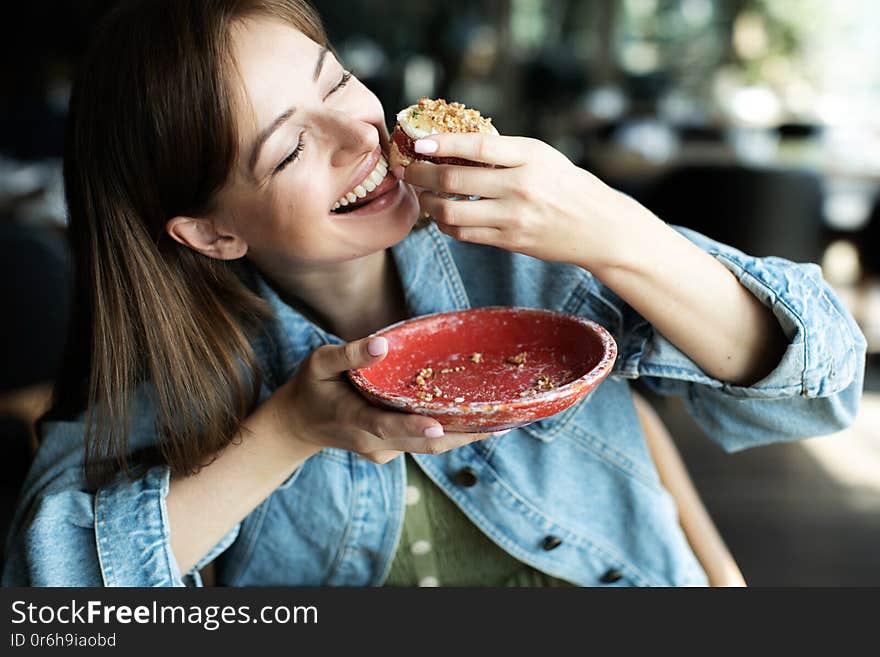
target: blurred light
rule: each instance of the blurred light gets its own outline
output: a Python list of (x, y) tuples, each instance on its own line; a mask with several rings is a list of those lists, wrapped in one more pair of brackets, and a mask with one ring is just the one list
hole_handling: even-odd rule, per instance
[(761, 128), (745, 127), (738, 127), (728, 131), (726, 135), (727, 141), (741, 160), (754, 164), (772, 164), (778, 155), (780, 138), (777, 132)]
[(880, 425), (880, 397), (877, 393), (865, 392), (862, 397), (858, 414), (852, 426), (846, 430), (827, 436), (805, 440), (801, 444), (832, 477), (842, 484), (855, 487), (863, 487), (871, 491), (880, 490), (880, 442), (877, 435), (877, 429)]
[(632, 74), (639, 75), (645, 75), (654, 72), (659, 68), (660, 60), (660, 56), (658, 48), (655, 44), (644, 41), (634, 41), (624, 45), (621, 55), (621, 62), (623, 69)]
[(463, 63), (470, 75), (483, 76), (490, 74), (498, 54), (498, 40), (496, 31), (491, 25), (481, 25), (474, 30), (463, 59)]
[(510, 12), (510, 34), (513, 47), (518, 53), (523, 55), (531, 53), (539, 49), (544, 41), (548, 28), (544, 10), (545, 9), (543, 0), (513, 0)]
[(25, 162), (9, 159), (0, 154), (0, 202), (7, 202), (18, 197), (23, 197), (39, 191), (44, 183), (43, 170), (39, 164)]
[(614, 121), (624, 114), (628, 104), (626, 96), (618, 87), (604, 86), (586, 91), (581, 98), (580, 104), (584, 110), (595, 117), (608, 121)]
[(762, 15), (747, 10), (738, 15), (734, 22), (733, 43), (736, 54), (745, 60), (756, 59), (765, 53), (770, 44)]
[(389, 64), (384, 51), (379, 44), (372, 40), (364, 37), (354, 37), (344, 42), (339, 49), (341, 59), (344, 64), (356, 77), (366, 79), (380, 76)]
[(656, 163), (666, 162), (676, 154), (680, 145), (678, 137), (668, 125), (654, 120), (634, 121), (623, 126), (615, 132), (614, 138), (623, 148), (639, 154), (647, 160)]
[(861, 276), (861, 269), (858, 250), (851, 241), (841, 239), (833, 242), (827, 247), (823, 255), (821, 266), (824, 278), (834, 286), (846, 286), (855, 284)]
[(872, 196), (864, 191), (853, 189), (836, 189), (830, 186), (826, 191), (823, 206), (823, 211), (826, 222), (832, 229), (850, 231), (860, 229), (867, 221), (871, 210)]
[(728, 100), (730, 110), (734, 118), (743, 124), (755, 126), (768, 126), (778, 123), (782, 117), (780, 101), (774, 92), (768, 88), (754, 86), (740, 88), (734, 91)]
[(625, 5), (627, 12), (635, 16), (649, 16), (655, 14), (658, 8), (658, 0), (626, 0)]
[[(860, 305), (856, 310), (856, 318), (866, 338), (868, 354), (880, 354), (880, 283), (875, 280), (867, 285), (867, 290), (863, 292)], [(874, 427), (880, 427), (879, 421)]]
[(705, 104), (700, 102), (677, 91), (673, 90), (663, 96), (658, 103), (658, 115), (665, 120), (675, 125), (701, 125), (708, 124), (711, 118)]
[(437, 74), (437, 65), (431, 58), (421, 55), (413, 55), (406, 62), (403, 74), (403, 97), (414, 101), (423, 96), (433, 97), (436, 88)]
[(713, 5), (711, 0), (683, 0), (680, 6), (680, 10), (683, 18), (691, 27), (697, 28), (706, 26), (711, 20), (713, 13)]
[(822, 131), (820, 142), (829, 167), (838, 175), (850, 175), (862, 177), (866, 174), (875, 178), (880, 177), (880, 131), (871, 129), (866, 125), (854, 121), (855, 125), (837, 124), (829, 125)]
[(15, 218), (24, 223), (50, 223), (61, 225), (66, 224), (67, 216), (63, 186), (62, 164), (60, 159), (54, 158), (30, 162), (8, 159), (0, 155), (0, 206), (7, 205), (14, 207)]
[(793, 78), (785, 81), (783, 89), (783, 100), (788, 110), (793, 116), (800, 117), (805, 117), (812, 121), (817, 120), (816, 95), (816, 91), (813, 86), (805, 80), (798, 78)]

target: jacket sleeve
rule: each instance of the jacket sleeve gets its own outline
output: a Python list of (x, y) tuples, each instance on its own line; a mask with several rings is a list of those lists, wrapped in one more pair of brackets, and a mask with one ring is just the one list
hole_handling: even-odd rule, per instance
[(198, 569), (228, 547), (236, 538), (239, 526), (234, 528), (186, 575), (180, 573), (169, 543), (169, 526), (166, 505), (169, 483), (169, 469), (164, 466), (153, 467), (134, 479), (120, 475), (115, 481), (93, 493), (87, 491), (82, 474), (82, 451), (84, 427), (83, 422), (57, 422), (46, 425), (41, 446), (25, 482), (7, 542), (2, 582), (4, 586), (135, 586), (139, 587), (201, 585)]
[(789, 341), (781, 361), (764, 379), (748, 387), (733, 385), (710, 377), (633, 310), (606, 289), (603, 294), (613, 298), (620, 313), (619, 356), (613, 373), (630, 379), (641, 378), (648, 387), (661, 394), (681, 396), (698, 425), (727, 451), (736, 451), (752, 446), (831, 433), (851, 424), (857, 412), (862, 389), (866, 342), (854, 320), (822, 277), (820, 268), (813, 264), (797, 264), (777, 257), (755, 258), (687, 229), (675, 228), (733, 272), (741, 284), (773, 312)]

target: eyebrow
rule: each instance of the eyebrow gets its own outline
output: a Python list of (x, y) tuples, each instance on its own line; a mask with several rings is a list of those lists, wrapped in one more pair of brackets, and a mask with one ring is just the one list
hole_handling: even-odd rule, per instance
[[(268, 126), (259, 133), (255, 141), (249, 160), (249, 170), (252, 175), (255, 166), (260, 154), (262, 147), (269, 137), (296, 112), (296, 107), (292, 106), (283, 112)], [(317, 82), (320, 76), (326, 56), (329, 50), (325, 44), (318, 55), (312, 81)]]

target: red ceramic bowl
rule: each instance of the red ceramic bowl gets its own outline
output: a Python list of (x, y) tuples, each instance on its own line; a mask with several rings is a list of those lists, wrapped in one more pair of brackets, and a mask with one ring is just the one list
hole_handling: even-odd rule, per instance
[(547, 310), (513, 307), (485, 307), (429, 315), (407, 320), (387, 327), (374, 334), (384, 336), (389, 342), (389, 354), (375, 366), (348, 371), (349, 378), (358, 390), (374, 404), (396, 410), (435, 417), (449, 432), (486, 432), (522, 426), (565, 410), (592, 390), (609, 374), (617, 354), (617, 346), (612, 336), (601, 326), (583, 318)]

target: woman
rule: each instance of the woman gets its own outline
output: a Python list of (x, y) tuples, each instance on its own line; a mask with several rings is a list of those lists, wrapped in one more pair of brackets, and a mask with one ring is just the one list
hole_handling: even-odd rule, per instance
[[(813, 266), (752, 258), (691, 232), (674, 230), (540, 141), (525, 138), (440, 135), (417, 145), (423, 151), (492, 163), (496, 169), (413, 164), (389, 183), (379, 159), (390, 143), (380, 102), (333, 56), (317, 17), (299, 0), (165, 0), (128, 4), (109, 19), (97, 36), (72, 101), (65, 171), (72, 244), (77, 264), (78, 331), (10, 537), (3, 583), (26, 585), (199, 585), (201, 570), (213, 562), (216, 582), (224, 585), (554, 584), (685, 585), (705, 583), (645, 447), (627, 381), (639, 378), (661, 393), (682, 395), (700, 425), (728, 450), (837, 430), (852, 420), (861, 390), (863, 338)], [(388, 341), (364, 336), (404, 317), (490, 304), (541, 306), (592, 317), (613, 331), (621, 352), (613, 374), (587, 400), (556, 416), (501, 436), (448, 434), (431, 418), (383, 411), (368, 405), (344, 380), (345, 370), (377, 363), (387, 354)], [(330, 209), (375, 170), (387, 192), (358, 212), (343, 214)], [(411, 541), (420, 490), (441, 549)], [(449, 202), (433, 192), (479, 195), (479, 202)], [(435, 575), (410, 557), (433, 554)], [(422, 211), (437, 221), (415, 228)]]

